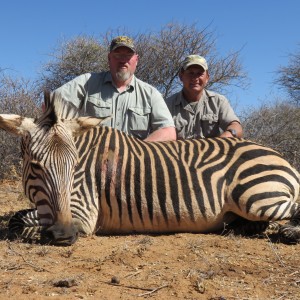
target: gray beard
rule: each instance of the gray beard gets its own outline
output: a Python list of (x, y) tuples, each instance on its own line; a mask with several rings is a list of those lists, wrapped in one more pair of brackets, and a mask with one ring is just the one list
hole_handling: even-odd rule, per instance
[(119, 81), (124, 82), (130, 78), (131, 74), (129, 71), (120, 71), (116, 73), (116, 76)]

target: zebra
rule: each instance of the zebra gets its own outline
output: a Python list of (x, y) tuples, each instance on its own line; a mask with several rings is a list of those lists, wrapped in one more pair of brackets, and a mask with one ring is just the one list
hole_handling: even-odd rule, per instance
[(36, 209), (17, 212), (9, 222), (9, 233), (25, 239), (35, 239), (58, 245), (72, 245), (80, 235), (104, 234), (157, 233), (208, 233), (218, 231), (240, 218), (251, 224), (263, 224), (264, 229), (270, 222), (289, 220), (284, 224), (280, 224), (279, 233), (283, 240), (293, 243), (300, 243), (300, 204), (296, 201), (299, 195), (299, 173), (276, 151), (248, 140), (236, 138), (216, 138), (181, 140), (165, 142), (146, 142), (132, 137), (111, 127), (101, 126), (105, 119), (84, 116), (68, 118), (72, 115), (59, 95), (45, 93), (46, 111), (36, 120), (16, 115), (0, 115), (0, 127), (8, 132), (22, 137), (21, 148), (23, 159), (23, 173), (22, 178), (25, 195), (34, 203)]

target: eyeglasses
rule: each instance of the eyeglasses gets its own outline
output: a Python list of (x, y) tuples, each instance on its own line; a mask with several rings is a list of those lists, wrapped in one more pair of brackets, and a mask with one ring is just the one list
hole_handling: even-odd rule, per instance
[(112, 53), (113, 57), (118, 60), (129, 60), (136, 54), (134, 53), (130, 53), (126, 54), (120, 53)]

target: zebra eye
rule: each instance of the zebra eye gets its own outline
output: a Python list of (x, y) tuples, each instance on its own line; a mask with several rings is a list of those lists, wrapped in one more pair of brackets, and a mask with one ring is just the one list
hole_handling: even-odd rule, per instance
[(31, 161), (30, 162), (31, 166), (35, 168), (41, 168), (42, 167), (39, 161), (33, 160)]

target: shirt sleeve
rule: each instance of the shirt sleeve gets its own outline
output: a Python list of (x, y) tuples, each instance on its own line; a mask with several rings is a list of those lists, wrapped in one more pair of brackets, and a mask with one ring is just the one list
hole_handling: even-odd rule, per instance
[(81, 109), (84, 104), (85, 99), (87, 94), (86, 87), (87, 82), (90, 76), (90, 74), (83, 74), (66, 83), (54, 91), (56, 93), (60, 94), (63, 100), (66, 101), (70, 102), (79, 109)]
[(240, 120), (235, 113), (228, 100), (225, 96), (219, 95), (220, 106), (219, 115), (220, 128), (225, 131), (227, 127), (231, 122), (236, 121), (240, 123)]
[(154, 90), (152, 96), (151, 103), (152, 101), (151, 122), (151, 130), (154, 131), (161, 128), (168, 127), (175, 127), (173, 119), (165, 101), (164, 100), (161, 94), (156, 90)]

